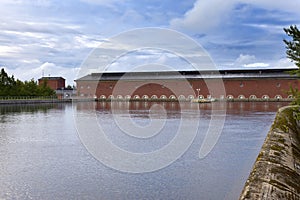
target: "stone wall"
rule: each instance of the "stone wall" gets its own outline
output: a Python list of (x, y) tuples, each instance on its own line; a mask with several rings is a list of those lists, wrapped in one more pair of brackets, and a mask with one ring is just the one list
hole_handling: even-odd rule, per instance
[(241, 194), (240, 199), (300, 199), (300, 108), (293, 106), (280, 108), (274, 122), (268, 134), (247, 181)]

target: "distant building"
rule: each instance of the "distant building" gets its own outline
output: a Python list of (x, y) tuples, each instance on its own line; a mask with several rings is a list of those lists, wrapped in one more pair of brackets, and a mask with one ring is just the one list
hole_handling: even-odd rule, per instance
[(65, 79), (61, 77), (43, 77), (39, 79), (38, 78), (38, 83), (39, 85), (43, 85), (46, 81), (47, 87), (48, 85), (51, 89), (55, 90), (59, 90), (63, 88), (65, 88)]
[(77, 93), (72, 89), (66, 88), (65, 85), (65, 79), (62, 77), (43, 77), (37, 80), (39, 85), (43, 85), (45, 82), (51, 89), (55, 90), (56, 94), (59, 99), (68, 99), (75, 95)]
[[(291, 98), (288, 93), (290, 86), (300, 88), (300, 82), (298, 77), (288, 73), (288, 69), (251, 69), (241, 70), (197, 71), (184, 71), (174, 72), (170, 71), (154, 72), (116, 72), (94, 73), (87, 75), (76, 80), (77, 88), (77, 95), (80, 97), (104, 99), (182, 99), (188, 100), (195, 98), (235, 99), (284, 99)], [(207, 84), (214, 85), (218, 87), (217, 83), (218, 81), (223, 83), (225, 90), (211, 92)], [(117, 91), (114, 89), (118, 83), (122, 86), (123, 90)], [(189, 84), (190, 89), (188, 91), (185, 84), (186, 80)], [(176, 95), (169, 87), (176, 88)]]

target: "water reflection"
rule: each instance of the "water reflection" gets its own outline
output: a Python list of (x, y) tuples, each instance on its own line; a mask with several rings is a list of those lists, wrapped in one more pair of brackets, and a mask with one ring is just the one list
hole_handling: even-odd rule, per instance
[(286, 102), (223, 102), (203, 103), (197, 104), (199, 103), (179, 102), (181, 103), (175, 102), (141, 102), (137, 101), (135, 102), (97, 102), (99, 103), (94, 102), (76, 103), (76, 109), (81, 110), (87, 110), (105, 111), (109, 112), (113, 109), (121, 111), (125, 111), (130, 110), (128, 111), (149, 110), (154, 105), (159, 105), (163, 107), (167, 112), (176, 111), (179, 113), (182, 111), (191, 111), (198, 110), (202, 111), (221, 110), (227, 110), (227, 114), (238, 114), (246, 112), (275, 112), (281, 107), (290, 104)]
[(0, 115), (11, 114), (13, 113), (16, 114), (24, 112), (34, 113), (35, 112), (46, 112), (50, 109), (60, 109), (60, 110), (64, 109), (65, 104), (53, 103), (44, 103), (40, 104), (17, 104), (13, 105), (9, 104), (4, 105), (0, 105)]
[[(116, 108), (122, 114), (129, 106), (129, 113), (142, 124), (146, 124), (149, 117), (149, 109), (156, 103), (150, 102), (133, 102), (128, 105), (116, 102), (112, 104), (104, 102), (85, 102), (71, 105), (67, 104), (51, 104), (7, 106), (0, 106), (0, 117), (4, 119), (0, 124), (0, 199), (139, 199), (237, 199), (259, 150), (262, 144), (278, 108), (288, 104), (281, 102), (272, 103), (264, 102), (255, 102), (199, 104), (157, 103), (167, 110), (168, 123), (166, 131), (148, 141), (140, 141), (129, 146), (129, 138), (121, 134), (117, 127), (113, 125), (112, 108)], [(111, 133), (109, 137), (121, 147), (139, 151), (148, 151), (159, 148), (172, 138), (172, 132), (177, 126), (182, 112), (189, 112), (193, 117), (193, 110), (198, 107), (200, 111), (201, 122), (199, 126), (199, 131), (204, 130), (210, 117), (211, 109), (226, 110), (226, 121), (221, 137), (211, 153), (203, 159), (199, 159), (198, 154), (204, 135), (198, 134), (193, 143), (185, 154), (170, 166), (156, 172), (141, 174), (129, 174), (113, 170), (100, 163), (89, 154), (78, 138), (73, 117), (74, 109), (84, 112), (93, 109), (94, 113), (85, 112), (89, 114), (96, 114), (99, 123)]]

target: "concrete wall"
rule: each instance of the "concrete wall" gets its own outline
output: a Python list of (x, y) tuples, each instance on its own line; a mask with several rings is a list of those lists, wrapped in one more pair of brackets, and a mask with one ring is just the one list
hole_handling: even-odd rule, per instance
[(275, 120), (259, 154), (252, 170), (241, 194), (240, 199), (275, 199), (300, 199), (300, 107), (283, 107), (278, 112)]

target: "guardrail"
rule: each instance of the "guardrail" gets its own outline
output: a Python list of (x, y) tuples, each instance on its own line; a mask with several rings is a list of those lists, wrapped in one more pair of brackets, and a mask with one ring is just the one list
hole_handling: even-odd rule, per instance
[(59, 99), (55, 96), (0, 96), (0, 100), (55, 100), (53, 99), (57, 100)]
[(37, 96), (0, 96), (0, 104), (31, 104), (48, 103), (63, 103), (72, 102), (72, 99), (59, 99), (55, 97), (49, 96), (51, 97)]

